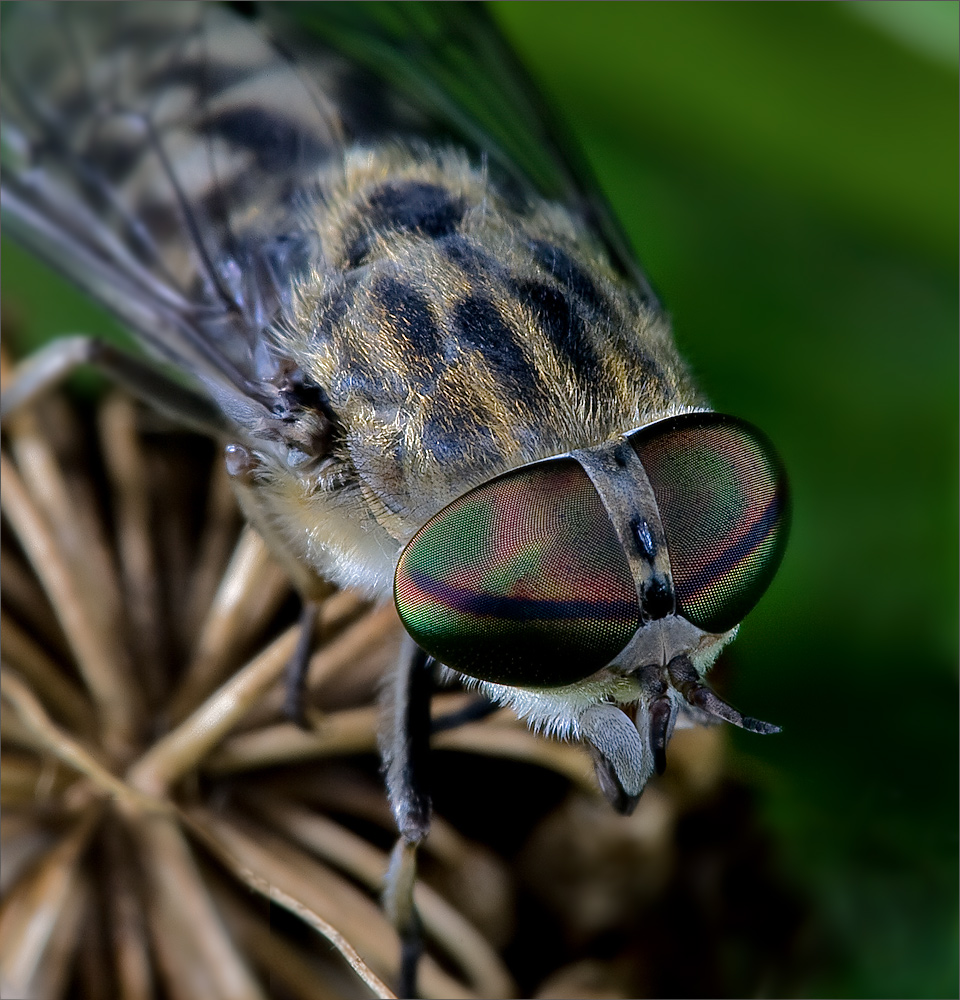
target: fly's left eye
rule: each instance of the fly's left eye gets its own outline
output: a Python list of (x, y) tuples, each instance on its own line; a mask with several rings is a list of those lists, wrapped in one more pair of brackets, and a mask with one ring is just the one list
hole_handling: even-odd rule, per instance
[(522, 467), (474, 488), (442, 510), (417, 533), (402, 553), (395, 577), (395, 602), (404, 626), (421, 647), (451, 668), (484, 680), (534, 687), (551, 687), (572, 683), (592, 674), (612, 660), (641, 625), (635, 582), (615, 530), (591, 481), (576, 460), (561, 458)]
[(630, 435), (630, 441), (639, 456), (653, 488), (668, 545), (678, 613), (698, 627), (712, 633), (723, 633), (738, 624), (767, 588), (783, 556), (789, 521), (789, 500), (785, 473), (771, 443), (757, 428), (735, 418), (713, 413), (692, 413), (660, 421)]

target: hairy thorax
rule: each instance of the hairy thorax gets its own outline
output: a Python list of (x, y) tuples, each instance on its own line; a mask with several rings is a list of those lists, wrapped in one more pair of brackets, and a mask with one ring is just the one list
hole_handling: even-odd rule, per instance
[(559, 205), (502, 193), (488, 176), (456, 152), (396, 147), (383, 152), (356, 149), (320, 183), (316, 197), (303, 211), (317, 247), (310, 271), (297, 280), (291, 313), (276, 330), (278, 351), (296, 358), (304, 377), (322, 388), (337, 425), (328, 452), (297, 468), (273, 461), (258, 481), (257, 504), (316, 570), (340, 583), (380, 590), (388, 587), (399, 550), (429, 517), (470, 487), (524, 463), (601, 443), (624, 431), (697, 406), (699, 400), (674, 349), (665, 317), (647, 309), (629, 285), (612, 269), (597, 242)]

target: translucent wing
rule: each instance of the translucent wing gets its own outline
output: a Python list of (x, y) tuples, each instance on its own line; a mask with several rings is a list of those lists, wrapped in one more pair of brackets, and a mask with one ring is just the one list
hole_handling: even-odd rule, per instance
[(277, 318), (297, 273), (308, 267), (315, 249), (301, 219), (320, 169), (351, 143), (408, 138), (452, 140), (471, 149), (520, 194), (529, 189), (565, 202), (604, 238), (612, 259), (654, 306), (656, 301), (585, 169), (479, 4), (284, 4), (255, 7), (251, 16), (215, 3), (5, 4), (2, 49), (3, 209), (8, 231), (112, 309), (151, 350), (200, 379), (228, 416), (246, 427), (261, 427), (268, 416), (283, 418), (286, 399), (278, 388), (292, 364), (265, 333)]
[(277, 404), (271, 381), (283, 366), (262, 334), (288, 292), (290, 275), (308, 262), (310, 247), (296, 216), (317, 167), (344, 144), (343, 126), (318, 81), (306, 77), (267, 37), (229, 9), (211, 4), (30, 4), (5, 9), (2, 44), (3, 208), (8, 231), (110, 307), (153, 351), (200, 378), (229, 415), (248, 425)]
[(522, 189), (531, 186), (542, 196), (562, 202), (578, 213), (602, 239), (615, 266), (633, 281), (650, 307), (659, 310), (659, 303), (626, 238), (600, 192), (587, 162), (560, 119), (552, 113), (480, 2), (418, 3), (366, 2), (270, 4), (270, 15), (279, 34), (302, 51), (309, 45), (308, 39), (321, 39), (376, 75), (427, 118), (434, 133), (478, 151)]

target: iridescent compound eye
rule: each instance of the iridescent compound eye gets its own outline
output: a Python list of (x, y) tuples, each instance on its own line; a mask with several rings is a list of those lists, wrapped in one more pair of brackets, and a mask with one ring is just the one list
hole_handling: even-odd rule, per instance
[(738, 624), (767, 588), (782, 558), (789, 523), (789, 499), (784, 469), (769, 440), (757, 428), (735, 418), (712, 413), (694, 413), (659, 421), (628, 436), (641, 460), (655, 494), (667, 542), (678, 613), (706, 632), (721, 633)]
[(418, 532), (402, 553), (395, 577), (395, 602), (404, 626), (421, 647), (442, 662), (466, 674), (489, 681), (547, 688), (572, 683), (592, 674), (612, 660), (641, 625), (636, 587), (617, 535), (598, 494), (582, 467), (572, 458), (559, 458), (521, 467), (469, 491), (441, 511)]

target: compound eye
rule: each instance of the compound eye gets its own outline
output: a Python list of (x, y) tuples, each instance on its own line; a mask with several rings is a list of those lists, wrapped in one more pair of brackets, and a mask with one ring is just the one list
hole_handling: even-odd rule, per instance
[(642, 462), (654, 492), (667, 541), (678, 613), (706, 632), (721, 633), (735, 626), (755, 605), (771, 581), (782, 558), (788, 530), (789, 500), (785, 471), (769, 440), (757, 428), (735, 418), (711, 413), (695, 413), (662, 420), (630, 435), (630, 441)]
[(575, 682), (597, 671), (615, 657), (641, 625), (635, 582), (611, 522), (590, 479), (576, 461), (562, 457), (521, 467), (468, 491), (425, 524), (404, 549), (396, 571), (394, 592), (397, 609), (406, 629), (423, 649), (457, 671), (488, 681), (534, 687), (553, 687)]

